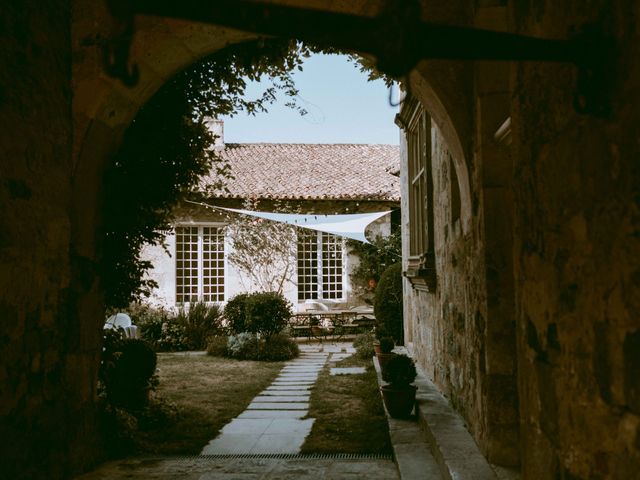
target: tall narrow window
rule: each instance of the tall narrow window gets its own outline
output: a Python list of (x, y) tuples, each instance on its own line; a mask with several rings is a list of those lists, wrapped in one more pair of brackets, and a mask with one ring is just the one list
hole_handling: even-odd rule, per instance
[(334, 299), (339, 300), (343, 298), (343, 242), (341, 238), (331, 234), (302, 229), (298, 233), (298, 297), (300, 301), (316, 299)]
[(219, 302), (224, 301), (224, 232), (221, 227), (209, 226), (181, 226), (176, 228), (176, 302), (181, 304), (199, 301), (210, 302)]
[(405, 274), (416, 289), (431, 291), (435, 288), (435, 265), (434, 250), (433, 183), (431, 158), (432, 152), (432, 130), (430, 117), (415, 98), (410, 97), (403, 102), (403, 108), (396, 118), (399, 126), (404, 130), (406, 141), (405, 159), (407, 168), (409, 224), (409, 248), (408, 265)]

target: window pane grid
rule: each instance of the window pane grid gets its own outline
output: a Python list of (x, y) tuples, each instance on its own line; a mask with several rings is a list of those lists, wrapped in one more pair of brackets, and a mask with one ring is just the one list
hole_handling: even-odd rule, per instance
[(322, 299), (343, 299), (343, 243), (341, 238), (331, 234), (305, 230), (298, 233), (298, 300)]
[(210, 302), (217, 302), (224, 301), (224, 229), (217, 227), (181, 227), (176, 227), (176, 303), (190, 303), (199, 301)]
[(298, 300), (304, 300), (317, 298), (317, 291), (318, 287), (317, 276), (318, 247), (317, 242), (317, 233), (313, 231), (299, 230), (298, 235), (297, 264), (298, 262)]

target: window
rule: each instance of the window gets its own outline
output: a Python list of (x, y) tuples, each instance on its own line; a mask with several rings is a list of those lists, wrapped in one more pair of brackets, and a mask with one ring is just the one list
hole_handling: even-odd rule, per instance
[(432, 130), (430, 117), (415, 98), (408, 98), (403, 103), (403, 107), (397, 118), (398, 125), (404, 130), (406, 141), (405, 157), (408, 188), (409, 232), (409, 251), (408, 264), (405, 275), (416, 289), (431, 291), (435, 290), (435, 273), (433, 220), (433, 184), (431, 158), (432, 152)]
[(301, 229), (298, 233), (297, 259), (298, 263), (298, 301), (317, 299), (343, 299), (343, 243), (341, 238), (327, 233)]
[(219, 302), (224, 301), (224, 228), (213, 226), (181, 226), (176, 228), (176, 303), (189, 303), (198, 301), (209, 302)]

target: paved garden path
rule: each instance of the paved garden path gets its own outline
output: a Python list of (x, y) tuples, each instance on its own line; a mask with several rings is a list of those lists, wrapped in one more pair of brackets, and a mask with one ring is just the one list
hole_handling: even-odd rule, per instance
[(225, 426), (219, 435), (203, 448), (201, 455), (238, 454), (295, 454), (299, 452), (316, 419), (306, 417), (308, 413), (310, 394), (320, 372), (328, 360), (338, 361), (353, 354), (354, 350), (350, 343), (337, 343), (320, 345), (300, 345), (301, 355), (297, 358), (286, 363), (279, 375), (268, 388), (256, 396), (245, 411)]

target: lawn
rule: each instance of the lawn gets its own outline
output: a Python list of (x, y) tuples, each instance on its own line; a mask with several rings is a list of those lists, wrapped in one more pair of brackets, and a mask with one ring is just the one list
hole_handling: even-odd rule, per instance
[(329, 371), (330, 365), (324, 368), (311, 394), (309, 416), (316, 419), (311, 433), (302, 447), (302, 453), (369, 453), (388, 454), (392, 452), (387, 422), (378, 387), (376, 373), (371, 359), (364, 360), (351, 357), (334, 365), (340, 367), (348, 367), (361, 366), (367, 369), (365, 374), (331, 376)]
[(171, 426), (140, 432), (137, 441), (140, 451), (146, 453), (177, 454), (198, 454), (204, 445), (214, 438), (222, 427), (246, 408), (254, 397), (271, 383), (283, 366), (283, 362), (267, 362), (241, 361), (203, 355), (188, 355), (163, 353), (158, 355), (158, 373), (160, 382), (157, 392), (158, 396), (176, 404), (179, 410), (178, 420)]

